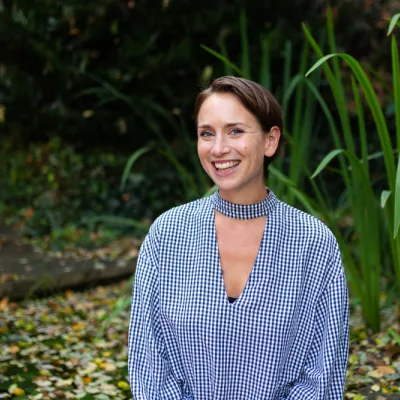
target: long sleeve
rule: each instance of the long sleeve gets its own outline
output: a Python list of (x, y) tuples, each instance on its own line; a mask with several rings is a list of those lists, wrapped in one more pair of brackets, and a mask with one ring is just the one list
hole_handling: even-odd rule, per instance
[(287, 398), (291, 400), (341, 400), (343, 396), (348, 355), (349, 335), (349, 310), (347, 286), (343, 270), (342, 269), (324, 292), (317, 306), (315, 317), (315, 335), (307, 356), (305, 364), (300, 377), (293, 385)]
[(172, 374), (168, 358), (166, 345), (163, 339), (160, 321), (159, 292), (159, 286), (158, 271), (147, 255), (145, 249), (147, 240), (143, 245), (138, 258), (134, 283), (131, 310), (128, 345), (129, 349), (128, 364), (129, 379), (132, 393), (135, 400), (173, 400), (182, 399), (182, 387)]

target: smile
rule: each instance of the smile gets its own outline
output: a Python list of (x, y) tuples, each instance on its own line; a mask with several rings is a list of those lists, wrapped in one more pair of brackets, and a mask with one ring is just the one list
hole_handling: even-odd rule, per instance
[(223, 173), (229, 172), (234, 169), (234, 168), (240, 164), (240, 161), (223, 161), (219, 162), (212, 162), (212, 163), (217, 171)]

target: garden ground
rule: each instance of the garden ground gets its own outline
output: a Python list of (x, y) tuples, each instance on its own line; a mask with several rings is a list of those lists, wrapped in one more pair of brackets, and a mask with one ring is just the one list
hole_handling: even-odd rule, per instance
[[(14, 302), (7, 297), (0, 298), (0, 399), (83, 399), (88, 400), (131, 399), (127, 375), (127, 336), (129, 320), (129, 307), (119, 312), (107, 327), (102, 329), (105, 320), (121, 301), (120, 296), (129, 294), (131, 282), (126, 279), (112, 284), (100, 285), (86, 281), (86, 288), (81, 290), (64, 290), (46, 297), (26, 299)], [(394, 309), (384, 308), (382, 333), (373, 335), (364, 327), (358, 306), (353, 303), (351, 317), (351, 341), (346, 390), (346, 399), (400, 399), (400, 343), (389, 333), (389, 329), (400, 333), (400, 326)], [(87, 265), (99, 263), (104, 254), (118, 254), (113, 261), (114, 268), (118, 263), (117, 258), (134, 261), (135, 246), (119, 254), (113, 244), (108, 252), (103, 248), (99, 255), (94, 252), (86, 261)], [(20, 263), (20, 273), (26, 273), (27, 266), (32, 268), (29, 262), (30, 247), (17, 247), (21, 250), (14, 258), (29, 260)], [(0, 250), (0, 263), (4, 285), (8, 282), (18, 283), (18, 279), (6, 281), (5, 275), (16, 275), (17, 270), (7, 272), (6, 264), (11, 258), (2, 257), (4, 253)], [(57, 271), (56, 267), (48, 271)]]

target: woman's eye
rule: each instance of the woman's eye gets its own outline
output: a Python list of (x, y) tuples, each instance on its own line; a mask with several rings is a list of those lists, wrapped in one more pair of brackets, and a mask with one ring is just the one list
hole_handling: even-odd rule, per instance
[(244, 132), (242, 129), (234, 128), (236, 129), (232, 129), (231, 133), (234, 135), (238, 135)]
[(199, 136), (207, 138), (207, 137), (211, 137), (212, 135), (212, 133), (208, 131), (204, 131), (200, 133)]

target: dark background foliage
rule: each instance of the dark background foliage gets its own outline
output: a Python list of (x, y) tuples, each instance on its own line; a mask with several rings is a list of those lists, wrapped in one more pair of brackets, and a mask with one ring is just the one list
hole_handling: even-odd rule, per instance
[[(174, 167), (155, 156), (141, 162), (125, 193), (119, 192), (119, 181), (124, 163), (131, 152), (163, 136), (184, 162), (188, 150), (187, 145), (163, 115), (185, 125), (189, 131), (194, 131), (192, 116), (193, 101), (202, 83), (224, 73), (223, 64), (201, 48), (201, 43), (219, 51), (222, 39), (233, 62), (239, 61), (241, 53), (239, 11), (246, 9), (253, 79), (257, 80), (261, 35), (272, 31), (271, 54), (273, 91), (278, 91), (282, 80), (285, 40), (293, 42), (293, 71), (299, 61), (302, 39), (301, 22), (307, 22), (317, 37), (325, 24), (326, 1), (284, 1), (279, 2), (206, 0), (202, 2), (183, 0), (142, 1), (126, 0), (99, 0), (95, 2), (42, 0), (0, 0), (0, 106), (4, 115), (1, 119), (0, 152), (0, 205), (8, 207), (42, 209), (44, 217), (33, 224), (41, 233), (53, 228), (47, 209), (64, 210), (58, 220), (59, 226), (69, 221), (78, 221), (85, 215), (106, 213), (153, 218), (163, 210), (182, 201), (182, 193)], [(383, 72), (389, 69), (389, 45), (383, 45), (387, 24), (385, 20), (399, 7), (396, 1), (347, 1), (332, 2), (336, 23), (336, 37), (339, 47), (360, 59), (367, 59), (371, 68)], [(129, 195), (134, 190), (136, 198)]]
[[(293, 40), (294, 48), (302, 41), (300, 22), (305, 21), (316, 30), (324, 24), (325, 1), (308, 1), (252, 2), (209, 0), (199, 3), (188, 1), (143, 1), (100, 0), (96, 2), (39, 0), (32, 1), (3, 1), (0, 24), (1, 68), (1, 102), (6, 107), (6, 120), (2, 127), (3, 135), (17, 135), (23, 142), (41, 141), (57, 136), (85, 147), (106, 146), (121, 150), (132, 149), (146, 143), (153, 136), (148, 127), (148, 119), (156, 118), (145, 102), (151, 101), (177, 113), (182, 112), (190, 121), (193, 99), (201, 82), (200, 78), (205, 65), (213, 65), (215, 77), (223, 73), (221, 64), (199, 47), (201, 43), (217, 49), (220, 38), (224, 37), (233, 61), (240, 56), (238, 11), (244, 5), (247, 11), (250, 43), (254, 44), (249, 50), (255, 65), (258, 65), (260, 36), (263, 32), (275, 30), (272, 53), (274, 79), (280, 80), (283, 43), (287, 39)], [(358, 58), (367, 57), (375, 68), (382, 64), (383, 53), (388, 47), (381, 45), (385, 32), (381, 17), (389, 14), (387, 1), (341, 1), (335, 6), (338, 44)], [(132, 108), (121, 102), (102, 99), (105, 105), (99, 105), (96, 93), (76, 97), (84, 90), (99, 86), (93, 77), (104, 79), (132, 99)], [(173, 135), (162, 123), (162, 134)], [(86, 109), (94, 112), (85, 114)]]

